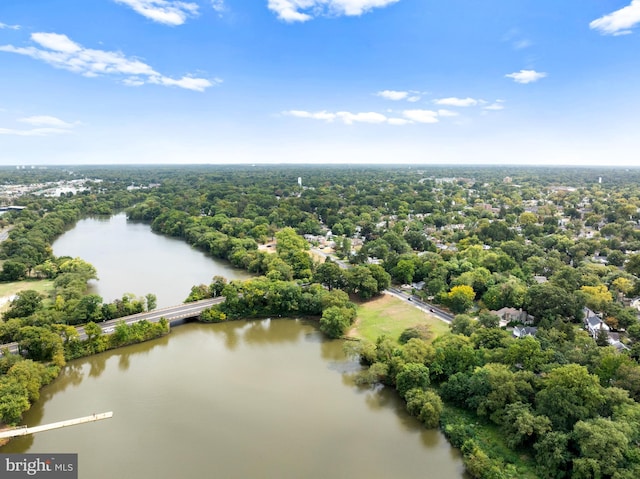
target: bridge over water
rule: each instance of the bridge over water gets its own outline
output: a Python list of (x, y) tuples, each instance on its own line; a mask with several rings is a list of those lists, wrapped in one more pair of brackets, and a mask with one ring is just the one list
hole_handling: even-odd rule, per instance
[[(209, 299), (163, 308), (106, 321), (99, 323), (102, 330), (103, 334), (111, 334), (119, 323), (123, 322), (128, 325), (144, 320), (154, 323), (159, 322), (161, 318), (164, 318), (173, 326), (183, 323), (190, 319), (199, 317), (200, 313), (204, 310), (210, 308), (213, 304), (218, 304), (224, 301), (224, 297), (216, 297), (218, 298)], [(7, 348), (12, 354), (18, 354), (18, 343), (14, 342), (0, 345), (0, 349)], [(87, 336), (84, 330), (84, 326), (79, 326), (75, 328), (78, 332), (80, 340), (85, 340)]]

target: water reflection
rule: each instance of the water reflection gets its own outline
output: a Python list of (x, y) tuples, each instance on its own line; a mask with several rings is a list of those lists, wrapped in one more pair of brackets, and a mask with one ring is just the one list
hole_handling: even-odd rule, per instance
[(52, 244), (55, 256), (80, 257), (95, 266), (100, 281), (90, 283), (91, 292), (100, 295), (107, 303), (120, 298), (125, 292), (140, 296), (152, 293), (156, 295), (158, 308), (183, 303), (193, 285), (210, 283), (214, 275), (221, 275), (230, 280), (252, 277), (248, 272), (232, 267), (230, 263), (213, 258), (191, 247), (180, 239), (166, 237), (152, 232), (148, 224), (127, 221), (125, 214), (121, 213), (112, 217), (95, 217), (80, 220), (73, 229), (65, 233)]
[[(27, 424), (40, 424), (113, 409), (114, 419), (15, 440), (2, 452), (79, 452), (84, 477), (95, 479), (126, 477), (145, 479), (221, 477), (307, 478), (312, 479), (366, 477), (370, 479), (385, 479), (389, 477), (422, 478), (428, 470), (431, 478), (463, 478), (460, 460), (437, 431), (428, 431), (404, 412), (404, 406), (393, 390), (381, 388), (360, 388), (353, 386), (353, 373), (361, 368), (357, 362), (344, 357), (341, 341), (325, 341), (312, 323), (296, 320), (261, 320), (210, 325), (188, 324), (174, 329), (169, 337), (71, 362), (59, 379), (43, 390), (42, 398), (25, 417)], [(156, 467), (158, 457), (171, 457), (171, 461)], [(104, 450), (118, 461), (104, 461)]]

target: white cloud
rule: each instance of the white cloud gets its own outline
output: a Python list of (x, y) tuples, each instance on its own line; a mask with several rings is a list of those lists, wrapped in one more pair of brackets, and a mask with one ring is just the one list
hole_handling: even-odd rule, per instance
[(309, 20), (318, 15), (355, 16), (359, 16), (374, 8), (381, 8), (390, 5), (400, 0), (268, 0), (268, 8), (272, 11), (277, 14), (278, 18), (286, 22), (304, 22)]
[(485, 110), (495, 111), (499, 111), (504, 109), (503, 100), (495, 100), (497, 101), (482, 108)]
[(18, 25), (10, 25), (0, 22), (0, 29), (6, 29), (19, 30), (21, 27)]
[(547, 76), (547, 73), (543, 72), (537, 72), (534, 70), (520, 70), (520, 72), (515, 72), (510, 74), (506, 74), (505, 77), (514, 79), (513, 80), (518, 83), (525, 84), (535, 82)]
[(325, 111), (311, 112), (300, 110), (291, 110), (283, 112), (283, 114), (300, 118), (305, 118), (309, 119), (322, 120), (328, 122), (332, 122), (335, 120), (341, 120), (346, 124), (350, 125), (357, 122), (378, 124), (387, 122), (388, 118), (383, 114), (375, 112), (365, 112), (355, 113), (344, 111), (334, 113)]
[(30, 125), (40, 127), (68, 128), (72, 128), (74, 125), (64, 121), (56, 117), (50, 116), (43, 115), (39, 116), (34, 116), (22, 118), (18, 119), (19, 122), (30, 124)]
[(56, 117), (50, 116), (42, 115), (40, 116), (32, 116), (18, 119), (19, 122), (28, 124), (37, 128), (24, 129), (0, 128), (0, 135), (23, 136), (47, 136), (61, 134), (71, 133), (75, 125), (67, 122)]
[[(439, 117), (453, 117), (458, 116), (458, 112), (442, 109), (437, 111), (421, 109), (410, 109), (399, 112), (391, 110), (387, 110), (388, 115), (377, 112), (362, 112), (356, 113), (345, 111), (333, 112), (329, 112), (325, 110), (314, 112), (302, 110), (295, 110), (283, 111), (282, 114), (287, 116), (324, 121), (330, 123), (337, 121), (341, 121), (345, 124), (350, 125), (357, 123), (386, 124), (399, 126), (416, 123), (427, 124), (439, 123)], [(403, 117), (392, 116), (400, 113)]]
[[(195, 16), (198, 14), (198, 5), (194, 3), (190, 3), (173, 0), (113, 0), (117, 3), (123, 4), (128, 6), (138, 13), (156, 22), (173, 26), (182, 25), (188, 17)], [(214, 2), (214, 9), (216, 4), (220, 2)]]
[(592, 21), (589, 25), (591, 29), (598, 30), (601, 34), (618, 35), (630, 34), (633, 27), (640, 23), (640, 0), (632, 0), (629, 5), (597, 19)]
[(144, 80), (138, 77), (130, 77), (122, 80), (122, 83), (128, 86), (132, 86), (134, 87), (141, 86), (145, 84)]
[(54, 51), (72, 54), (72, 53), (76, 53), (82, 50), (80, 46), (71, 40), (66, 35), (51, 33), (35, 33), (31, 35), (32, 40), (39, 44), (43, 47)]
[(48, 136), (58, 134), (62, 134), (69, 133), (72, 131), (68, 129), (52, 128), (39, 128), (28, 130), (9, 129), (5, 128), (0, 128), (0, 135), (25, 136)]
[(409, 102), (416, 102), (420, 100), (422, 93), (418, 91), (412, 91), (414, 90), (406, 91), (388, 90), (384, 90), (376, 93), (377, 96), (384, 98), (388, 100), (396, 101), (405, 100)]
[(520, 30), (516, 28), (513, 28), (504, 35), (502, 40), (511, 43), (512, 47), (516, 50), (524, 49), (529, 47), (533, 45), (533, 42), (527, 38), (525, 38)]
[(380, 91), (376, 93), (376, 95), (389, 100), (397, 101), (407, 99), (410, 93), (406, 91), (384, 90), (385, 91)]
[(522, 40), (518, 40), (513, 43), (513, 48), (517, 50), (524, 49), (529, 47), (533, 44), (530, 40), (526, 39), (520, 39)]
[(352, 113), (343, 111), (336, 114), (339, 118), (343, 120), (346, 124), (350, 125), (355, 122), (372, 123), (376, 124), (383, 123), (387, 122), (387, 117), (381, 113), (373, 112)]
[(284, 114), (300, 118), (306, 118), (311, 119), (324, 120), (328, 122), (332, 122), (336, 118), (336, 114), (324, 111), (313, 113), (305, 111), (295, 110), (284, 112)]
[(224, 0), (211, 0), (212, 7), (216, 12), (221, 13), (225, 11), (225, 9)]
[(201, 78), (196, 78), (189, 76), (184, 76), (178, 80), (163, 76), (151, 76), (148, 82), (165, 86), (175, 86), (186, 89), (202, 92), (207, 88), (213, 84), (209, 80)]
[(438, 123), (438, 112), (429, 110), (415, 109), (413, 110), (407, 110), (403, 111), (403, 115), (408, 119), (415, 122), (422, 123)]
[(466, 107), (473, 106), (477, 105), (479, 101), (475, 99), (471, 98), (463, 98), (450, 97), (448, 98), (443, 98), (435, 100), (434, 99), (434, 103), (438, 105), (450, 106), (461, 107)]
[(12, 45), (0, 46), (0, 51), (15, 53), (28, 56), (45, 62), (57, 68), (65, 69), (89, 77), (94, 77), (102, 75), (111, 75), (124, 76), (123, 83), (132, 86), (137, 86), (147, 83), (169, 86), (176, 86), (182, 88), (201, 92), (215, 84), (222, 83), (219, 79), (210, 80), (202, 78), (197, 78), (187, 75), (179, 79), (174, 79), (163, 75), (157, 72), (149, 65), (135, 58), (128, 58), (120, 52), (115, 52), (85, 48), (74, 42), (65, 35), (53, 33), (33, 33), (30, 38), (42, 48), (32, 47), (16, 47)]
[(392, 125), (396, 125), (400, 126), (413, 123), (412, 121), (407, 119), (401, 118), (388, 118), (388, 123)]

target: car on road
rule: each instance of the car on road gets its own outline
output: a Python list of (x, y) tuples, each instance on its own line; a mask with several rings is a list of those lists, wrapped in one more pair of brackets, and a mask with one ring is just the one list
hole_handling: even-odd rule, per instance
[(104, 329), (103, 328), (103, 333), (110, 333), (114, 332), (115, 328), (113, 327), (108, 327)]

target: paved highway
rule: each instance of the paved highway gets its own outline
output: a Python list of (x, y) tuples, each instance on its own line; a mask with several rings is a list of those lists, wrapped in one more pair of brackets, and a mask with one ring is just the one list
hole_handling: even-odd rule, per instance
[[(99, 323), (102, 330), (103, 334), (112, 334), (117, 324), (123, 321), (128, 325), (144, 320), (154, 323), (159, 321), (163, 317), (170, 322), (198, 316), (204, 310), (225, 300), (224, 297), (209, 299), (158, 309), (129, 316), (119, 318)], [(18, 354), (18, 344), (17, 342), (0, 345), (0, 349), (8, 348), (11, 353)], [(79, 335), (79, 339), (83, 340), (87, 338), (83, 325), (75, 328)]]
[(385, 292), (399, 298), (410, 302), (415, 307), (424, 311), (445, 322), (450, 324), (454, 317), (454, 316), (434, 305), (423, 301), (416, 296), (407, 293), (398, 288), (389, 287)]

